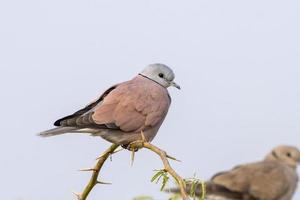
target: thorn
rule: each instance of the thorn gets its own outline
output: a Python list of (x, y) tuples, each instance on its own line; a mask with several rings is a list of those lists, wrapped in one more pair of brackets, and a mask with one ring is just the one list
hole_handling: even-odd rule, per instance
[(110, 153), (105, 152), (100, 155), (100, 156), (95, 159), (98, 160), (103, 157), (106, 156), (111, 156), (113, 154), (123, 150), (123, 148), (122, 147), (118, 147), (114, 152)]
[(121, 148), (123, 147), (118, 147), (118, 149), (117, 149), (112, 153), (117, 153), (125, 149)]
[(81, 194), (73, 191), (72, 193), (75, 195), (78, 200), (81, 200)]
[(92, 171), (94, 172), (97, 171), (96, 169), (92, 168), (88, 168), (86, 169), (80, 169), (79, 171), (85, 172)]
[(98, 160), (105, 156), (107, 153), (104, 153), (102, 154), (98, 157), (95, 159)]
[(101, 181), (97, 181), (96, 184), (109, 185), (113, 184), (111, 183), (103, 182)]
[(130, 164), (132, 168), (133, 165), (135, 156), (135, 152), (133, 148), (131, 154), (131, 161)]
[(182, 162), (180, 160), (176, 159), (176, 158), (169, 155), (166, 155), (166, 157), (172, 160), (179, 162)]

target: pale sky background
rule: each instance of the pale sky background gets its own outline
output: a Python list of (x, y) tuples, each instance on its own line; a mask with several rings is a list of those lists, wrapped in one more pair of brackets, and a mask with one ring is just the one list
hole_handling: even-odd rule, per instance
[[(1, 199), (10, 200), (60, 200), (75, 199), (71, 191), (81, 191), (90, 177), (90, 173), (78, 172), (80, 168), (92, 167), (97, 156), (109, 146), (108, 141), (83, 135), (67, 135), (44, 139), (37, 137), (36, 132), (51, 128), (54, 121), (81, 108), (98, 96), (106, 89), (113, 84), (130, 79), (150, 63), (161, 62), (171, 66), (177, 75), (176, 80), (182, 87), (181, 91), (171, 88), (170, 92), (173, 100), (168, 116), (153, 143), (159, 146), (182, 161), (182, 163), (171, 162), (175, 169), (185, 177), (191, 177), (195, 172), (200, 179), (207, 179), (216, 172), (228, 169), (240, 163), (255, 161), (261, 159), (275, 146), (281, 144), (288, 144), (300, 146), (300, 77), (300, 5), (299, 1), (259, 0), (246, 1), (236, 0), (187, 0), (183, 1), (169, 0), (129, 0), (125, 1), (75, 0), (53, 0), (49, 1), (33, 0), (1, 0), (0, 5), (0, 59), (1, 121), (2, 125), (0, 145), (0, 183)], [(113, 162), (106, 163), (101, 177), (103, 181), (112, 182), (112, 186), (97, 186), (90, 196), (89, 200), (104, 199), (121, 200), (129, 200), (133, 197), (146, 194), (154, 197), (158, 200), (164, 200), (168, 196), (159, 192), (159, 186), (149, 182), (155, 170), (163, 167), (157, 156), (144, 149), (136, 154), (135, 167), (129, 167), (130, 153), (124, 151), (113, 157)], [(299, 191), (294, 199), (300, 199)]]

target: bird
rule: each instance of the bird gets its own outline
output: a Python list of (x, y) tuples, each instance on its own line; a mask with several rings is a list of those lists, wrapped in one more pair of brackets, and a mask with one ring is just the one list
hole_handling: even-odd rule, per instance
[(156, 135), (168, 112), (171, 102), (171, 98), (167, 89), (170, 85), (180, 90), (180, 86), (174, 82), (175, 75), (172, 69), (166, 65), (159, 63), (147, 65), (138, 75), (136, 75), (133, 79), (114, 85), (108, 89), (95, 101), (89, 104), (85, 107), (72, 114), (57, 120), (54, 123), (55, 128), (41, 132), (37, 135), (44, 137), (54, 136), (69, 133), (88, 133), (94, 136), (99, 136), (108, 141), (114, 144), (120, 145), (125, 148), (132, 143), (139, 140), (145, 140), (150, 143)]
[[(228, 171), (218, 173), (213, 176), (210, 180), (206, 182), (206, 200), (291, 200), (296, 190), (298, 181), (298, 176), (296, 170), (300, 160), (300, 152), (297, 147), (286, 145), (281, 145), (274, 148), (262, 161), (240, 165), (239, 165)], [(201, 187), (197, 186), (196, 191), (195, 190), (197, 197), (202, 195)], [(192, 187), (191, 183), (187, 185), (187, 191), (190, 192)], [(173, 192), (178, 192), (177, 188), (170, 190)]]

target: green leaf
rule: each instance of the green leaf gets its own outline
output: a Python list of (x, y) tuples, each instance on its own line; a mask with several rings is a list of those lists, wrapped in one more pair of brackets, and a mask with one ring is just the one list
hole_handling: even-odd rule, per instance
[(206, 194), (206, 183), (202, 181), (201, 184), (202, 191), (202, 195), (200, 199), (201, 200), (205, 200)]
[[(190, 185), (190, 189), (189, 196), (193, 198), (194, 200), (197, 199), (201, 200), (205, 200), (206, 194), (206, 184), (205, 182), (200, 180), (196, 178), (196, 176), (195, 174), (193, 178), (184, 179), (184, 182), (189, 185)], [(197, 197), (196, 195), (196, 191), (198, 186), (200, 187), (201, 185), (201, 197)]]
[(152, 177), (151, 182), (153, 182), (165, 172), (163, 171), (159, 171)]
[(162, 185), (160, 190), (163, 191), (165, 187), (168, 182), (169, 178), (167, 174), (165, 173), (163, 176), (163, 180)]
[(193, 181), (191, 184), (190, 196), (194, 198), (195, 197), (195, 193), (197, 182), (198, 181)]
[(154, 182), (155, 180), (156, 184), (159, 183), (159, 182), (162, 178), (162, 184), (160, 190), (163, 191), (169, 180), (169, 177), (167, 172), (164, 169), (160, 170), (152, 177), (151, 182)]

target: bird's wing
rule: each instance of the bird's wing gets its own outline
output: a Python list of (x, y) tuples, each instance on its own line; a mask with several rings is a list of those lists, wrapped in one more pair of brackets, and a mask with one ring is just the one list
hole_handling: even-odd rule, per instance
[(117, 88), (118, 85), (114, 85), (108, 89), (96, 100), (86, 106), (82, 109), (79, 110), (73, 114), (62, 118), (56, 121), (55, 121), (54, 125), (56, 126), (75, 127), (88, 126), (94, 124), (94, 123), (91, 117), (92, 112), (91, 112), (97, 105), (101, 104), (105, 97), (112, 91)]
[(217, 174), (212, 178), (212, 182), (219, 185), (223, 186), (231, 191), (243, 193), (247, 196), (257, 199), (264, 199), (277, 200), (287, 192), (288, 188), (288, 182), (286, 177), (283, 171), (283, 167), (279, 164), (275, 162), (259, 162), (255, 163), (242, 165), (230, 171)]
[(63, 118), (55, 122), (55, 126), (65, 126), (82, 128), (111, 129), (119, 129), (125, 132), (130, 132), (143, 130), (145, 128), (154, 126), (162, 121), (166, 114), (170, 105), (170, 101), (167, 90), (156, 84), (148, 81), (151, 80), (141, 81), (136, 81), (134, 79), (112, 87), (105, 92), (100, 98), (83, 109), (78, 111), (72, 115)]
[(167, 90), (149, 80), (145, 79), (144, 81), (138, 80), (133, 79), (133, 80), (125, 84), (120, 85), (114, 90), (106, 97), (101, 105), (95, 109), (92, 117), (96, 124), (100, 125), (105, 124), (109, 124), (113, 123), (117, 127), (119, 127), (122, 131), (127, 132), (137, 132), (156, 125), (162, 121), (167, 113), (170, 103), (170, 101)]

